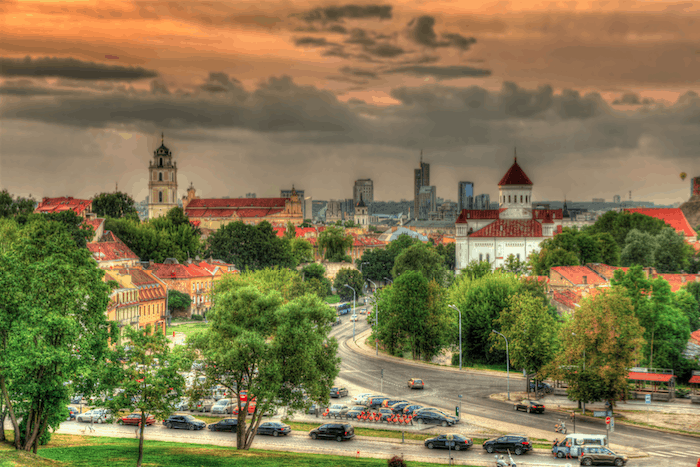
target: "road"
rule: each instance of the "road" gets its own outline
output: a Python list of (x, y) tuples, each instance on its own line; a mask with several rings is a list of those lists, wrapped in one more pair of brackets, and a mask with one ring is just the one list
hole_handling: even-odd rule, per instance
[[(455, 406), (460, 405), (458, 394), (462, 394), (461, 412), (496, 421), (504, 421), (549, 432), (554, 440), (553, 426), (564, 414), (548, 411), (543, 414), (528, 414), (524, 412), (514, 412), (511, 404), (490, 399), (489, 395), (495, 393), (505, 393), (507, 389), (507, 377), (466, 371), (461, 373), (430, 366), (417, 367), (409, 363), (386, 361), (351, 350), (346, 341), (353, 338), (353, 329), (348, 317), (343, 316), (343, 323), (335, 328), (332, 333), (339, 341), (339, 354), (342, 360), (340, 378), (355, 386), (366, 389), (370, 392), (381, 392), (380, 373), (384, 368), (383, 393), (388, 395), (442, 408), (454, 412)], [(669, 466), (696, 465), (700, 450), (700, 439), (679, 434), (665, 433), (617, 423), (614, 433), (610, 434), (610, 443), (630, 447), (650, 454), (654, 463), (648, 465)], [(607, 434), (603, 420), (590, 421), (578, 419), (576, 423), (577, 433)], [(407, 381), (411, 378), (422, 378), (426, 383), (426, 389), (422, 391), (408, 390)], [(510, 391), (525, 391), (524, 380), (511, 378)], [(359, 334), (369, 328), (364, 314), (357, 322), (355, 332)], [(647, 465), (640, 459), (635, 459), (630, 465)], [(570, 431), (572, 425), (567, 421)]]

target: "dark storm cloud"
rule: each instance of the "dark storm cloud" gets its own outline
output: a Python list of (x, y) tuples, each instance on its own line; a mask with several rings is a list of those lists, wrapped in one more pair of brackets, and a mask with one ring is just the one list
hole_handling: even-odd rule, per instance
[(305, 47), (322, 47), (336, 45), (336, 44), (329, 42), (324, 38), (320, 38), (307, 36), (305, 37), (295, 38), (294, 41), (296, 46)]
[(434, 29), (435, 23), (434, 17), (428, 15), (424, 15), (414, 19), (408, 23), (408, 37), (416, 43), (425, 46), (432, 48), (447, 47), (455, 47), (461, 50), (468, 50), (470, 46), (476, 42), (476, 39), (472, 37), (467, 38), (457, 33), (448, 33), (442, 34), (442, 41), (438, 40)]
[(613, 101), (612, 105), (648, 105), (654, 103), (653, 99), (645, 98), (641, 100), (637, 94), (633, 93), (625, 93), (622, 97)]
[(348, 32), (346, 28), (340, 25), (333, 25), (328, 28), (329, 33), (330, 32), (338, 33), (342, 34), (346, 34)]
[(362, 49), (369, 54), (378, 57), (388, 58), (392, 58), (406, 53), (406, 51), (400, 47), (389, 44), (384, 43), (371, 46), (366, 46)]
[(210, 72), (209, 76), (207, 81), (199, 87), (201, 90), (212, 93), (223, 93), (235, 91), (244, 96), (245, 92), (241, 86), (241, 82), (234, 78), (229, 77), (227, 74), (220, 72)]
[(467, 77), (482, 77), (491, 75), (491, 70), (479, 69), (466, 66), (429, 66), (413, 65), (411, 66), (402, 66), (388, 69), (383, 73), (394, 74), (405, 74), (417, 76), (430, 76), (436, 79), (453, 79)]
[(420, 56), (413, 59), (403, 61), (396, 63), (399, 65), (421, 65), (430, 63), (434, 63), (440, 60), (440, 56), (433, 56), (423, 55), (425, 56)]
[(116, 65), (106, 65), (98, 63), (81, 61), (71, 58), (41, 58), (32, 60), (29, 56), (23, 59), (0, 58), (0, 76), (17, 77), (21, 76), (32, 77), (59, 77), (84, 80), (116, 80), (129, 81), (147, 78), (152, 78), (158, 76), (157, 72), (139, 67), (128, 67)]
[(55, 96), (77, 94), (79, 91), (50, 88), (44, 86), (36, 85), (33, 80), (22, 79), (20, 80), (9, 80), (0, 85), (0, 95), (15, 96)]
[(347, 66), (340, 69), (342, 73), (359, 77), (377, 79), (378, 77), (377, 73), (373, 71), (369, 70), (362, 69), (350, 67)]
[(340, 45), (336, 45), (324, 51), (321, 55), (324, 56), (333, 56), (341, 58), (348, 58), (352, 57), (352, 55), (346, 52), (344, 48)]
[(367, 32), (364, 30), (359, 28), (355, 28), (350, 31), (350, 37), (343, 42), (353, 44), (358, 44), (366, 46), (376, 45), (376, 41), (368, 36)]
[(310, 22), (320, 21), (323, 22), (336, 22), (341, 21), (345, 18), (352, 19), (372, 18), (381, 19), (392, 19), (392, 6), (388, 5), (357, 5), (349, 4), (342, 6), (334, 6), (317, 8), (299, 15), (298, 16), (305, 21)]

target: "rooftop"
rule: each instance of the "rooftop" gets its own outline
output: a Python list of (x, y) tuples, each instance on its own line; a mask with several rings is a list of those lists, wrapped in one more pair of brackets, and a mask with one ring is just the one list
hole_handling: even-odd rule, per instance
[(512, 185), (533, 185), (533, 184), (524, 172), (522, 168), (517, 164), (517, 157), (515, 157), (513, 164), (506, 173), (503, 177), (498, 184), (499, 186)]

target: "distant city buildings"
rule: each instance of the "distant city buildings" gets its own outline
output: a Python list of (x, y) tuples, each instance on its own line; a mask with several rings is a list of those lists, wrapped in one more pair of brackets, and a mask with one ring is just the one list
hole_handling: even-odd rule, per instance
[(592, 202), (597, 203), (604, 203), (605, 201), (605, 199), (603, 198), (594, 198), (593, 197)]
[[(304, 194), (304, 190), (294, 190), (294, 186), (291, 190), (280, 190), (280, 198), (291, 199), (293, 190), (298, 198), (302, 205), (302, 215), (304, 219), (308, 218), (307, 216), (307, 212)], [(255, 199), (255, 196), (251, 197)], [(310, 215), (311, 211), (308, 211)]]
[(364, 203), (368, 206), (374, 202), (373, 183), (372, 179), (360, 179), (356, 180), (353, 188), (353, 198), (355, 206), (360, 201), (360, 197), (362, 197)]
[(418, 214), (417, 218), (420, 220), (427, 220), (432, 212), (436, 211), (437, 206), (436, 193), (436, 186), (422, 186), (419, 191), (418, 204)]
[(419, 219), (419, 212), (420, 208), (419, 203), (419, 199), (420, 191), (423, 186), (430, 186), (430, 165), (423, 162), (422, 157), (422, 149), (421, 151), (420, 164), (419, 168), (414, 170), (414, 207), (413, 218)]
[(473, 209), (480, 210), (485, 210), (492, 209), (490, 200), (490, 196), (487, 194), (481, 194), (474, 197)]
[(620, 204), (621, 200), (621, 199), (620, 195), (614, 195), (613, 198), (613, 203)]
[(460, 181), (458, 184), (458, 209), (460, 213), (464, 209), (474, 209), (474, 186), (472, 182), (464, 181)]
[(245, 197), (248, 198), (256, 198), (256, 193), (246, 193)]

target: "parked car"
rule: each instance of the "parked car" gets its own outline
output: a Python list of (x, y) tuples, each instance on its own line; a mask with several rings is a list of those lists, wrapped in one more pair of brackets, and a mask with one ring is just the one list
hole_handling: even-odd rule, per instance
[(419, 379), (413, 378), (408, 381), (408, 388), (413, 389), (424, 389), (424, 383), (422, 379)]
[(288, 435), (291, 431), (291, 426), (287, 425), (280, 422), (274, 422), (265, 422), (259, 425), (257, 432), (258, 435), (270, 435), (276, 437), (280, 435)]
[[(537, 389), (538, 391), (542, 391), (546, 393), (550, 393), (554, 390), (553, 389), (549, 384), (539, 381), (537, 385)], [(535, 391), (535, 383), (534, 381), (530, 381), (529, 386), (530, 387), (530, 391)]]
[[(117, 423), (127, 425), (137, 425), (137, 426), (141, 423), (142, 417), (140, 412), (136, 412), (129, 415), (122, 417), (117, 420)], [(149, 414), (146, 414), (146, 418), (145, 422), (146, 426), (149, 426), (155, 424), (155, 417)]]
[(211, 414), (231, 414), (233, 406), (230, 399), (219, 399), (211, 408)]
[(348, 396), (349, 393), (346, 387), (332, 387), (330, 391), (330, 397), (335, 398), (339, 398), (343, 397)]
[(166, 428), (173, 429), (181, 429), (196, 430), (203, 429), (206, 425), (206, 423), (200, 420), (196, 419), (191, 415), (172, 415), (167, 419), (163, 423)]
[(454, 423), (458, 423), (459, 418), (455, 416), (440, 409), (432, 407), (426, 407), (418, 409), (413, 413), (416, 415), (426, 412), (435, 413), (439, 414), (445, 417), (450, 420)]
[[(256, 403), (254, 401), (249, 404), (247, 413), (248, 415), (252, 415), (255, 411), (256, 407)], [(234, 405), (231, 411), (232, 415), (238, 415), (239, 411), (238, 405)], [(242, 408), (246, 405), (242, 402), (241, 406)]]
[(403, 409), (412, 404), (409, 402), (399, 402), (389, 406), (395, 413), (403, 413)]
[(355, 405), (356, 404), (366, 405), (366, 400), (373, 395), (369, 393), (363, 393), (361, 394), (357, 394), (357, 395), (353, 397), (352, 401)]
[(384, 401), (383, 400), (382, 406), (385, 407), (389, 408), (395, 404), (403, 402), (407, 403), (409, 402), (403, 399), (388, 399)]
[(328, 417), (343, 418), (348, 411), (349, 411), (349, 407), (347, 405), (335, 404), (330, 406), (328, 414)]
[(326, 408), (321, 405), (316, 403), (313, 403), (309, 408), (309, 409), (308, 413), (311, 414), (322, 413), (325, 409)]
[(73, 396), (70, 401), (71, 404), (81, 404), (83, 400), (83, 396), (81, 394), (77, 394)]
[(524, 410), (528, 413), (536, 412), (537, 413), (545, 413), (545, 405), (537, 401), (527, 400), (523, 400), (514, 404), (514, 411)]
[(351, 424), (328, 423), (310, 431), (309, 434), (312, 439), (334, 439), (339, 442), (349, 439), (354, 438), (354, 429)]
[(208, 429), (212, 431), (233, 432), (235, 433), (237, 430), (238, 420), (230, 418), (228, 419), (223, 419), (216, 423), (208, 425)]
[(345, 415), (347, 419), (354, 419), (358, 418), (361, 414), (363, 412), (365, 412), (366, 408), (365, 406), (357, 405), (355, 405), (348, 410)]
[(178, 411), (189, 411), (195, 408), (195, 404), (191, 403), (188, 399), (181, 399), (177, 405), (176, 404), (175, 409)]
[(483, 443), (483, 447), (488, 453), (492, 453), (496, 451), (504, 451), (509, 450), (513, 452), (517, 455), (520, 455), (533, 449), (532, 443), (530, 441), (527, 437), (523, 435), (510, 434), (488, 440)]
[(389, 398), (388, 397), (380, 396), (375, 396), (369, 399), (368, 406), (371, 408), (376, 408), (381, 407), (383, 402), (389, 400)]
[(469, 449), (473, 444), (473, 440), (462, 435), (458, 434), (441, 434), (439, 436), (425, 440), (424, 444), (428, 449), (441, 448), (449, 449), (448, 443), (453, 442), (451, 448), (457, 451)]
[(605, 446), (583, 446), (579, 458), (580, 465), (592, 466), (590, 465), (614, 465), (619, 467), (625, 465), (628, 459), (626, 455), (618, 455)]
[(376, 412), (380, 414), (380, 421), (386, 421), (386, 420), (394, 415), (394, 413), (391, 409), (387, 408), (378, 408), (380, 409)]
[(198, 401), (196, 406), (196, 410), (203, 413), (206, 412), (210, 412), (212, 408), (216, 401), (212, 399), (203, 399), (199, 401)]
[(83, 413), (76, 416), (76, 421), (81, 422), (91, 423), (89, 422), (98, 423), (106, 423), (110, 419), (112, 415), (110, 410), (106, 409), (94, 409)]
[(437, 412), (428, 411), (424, 411), (416, 414), (413, 418), (413, 424), (438, 424), (444, 427), (451, 426), (455, 424), (454, 420), (453, 420), (444, 414)]
[(357, 314), (353, 314), (352, 316), (351, 314), (350, 320), (351, 322), (355, 322), (358, 321), (359, 318)]
[(424, 406), (417, 404), (413, 404), (406, 406), (403, 410), (404, 414), (409, 415), (414, 415), (416, 411), (424, 407)]
[(76, 419), (77, 413), (78, 415), (78, 410), (73, 407), (67, 406), (68, 412), (67, 421), (68, 421)]

